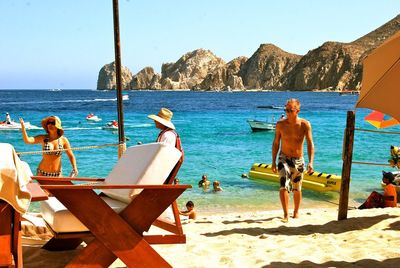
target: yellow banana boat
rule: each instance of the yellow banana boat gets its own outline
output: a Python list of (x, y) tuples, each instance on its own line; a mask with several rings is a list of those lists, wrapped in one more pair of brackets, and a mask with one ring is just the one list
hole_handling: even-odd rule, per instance
[[(339, 192), (341, 185), (341, 177), (339, 176), (315, 171), (309, 174), (305, 171), (302, 186), (303, 188), (320, 192), (326, 192), (330, 191)], [(262, 179), (279, 183), (279, 177), (277, 173), (276, 174), (272, 172), (272, 165), (263, 163), (254, 163), (249, 173), (249, 177), (258, 179)]]

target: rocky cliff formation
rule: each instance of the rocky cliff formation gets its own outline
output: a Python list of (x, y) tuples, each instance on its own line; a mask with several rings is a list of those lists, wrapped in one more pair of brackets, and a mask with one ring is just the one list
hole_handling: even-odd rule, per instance
[(364, 49), (360, 46), (334, 42), (326, 42), (323, 45), (316, 49), (309, 51), (283, 79), (284, 83), (282, 89), (305, 90), (332, 89), (336, 90), (351, 89), (357, 89), (358, 84), (356, 72), (359, 67), (359, 60), (364, 51)]
[(233, 89), (237, 90), (241, 90), (245, 89), (242, 79), (238, 74), (243, 64), (247, 61), (247, 57), (238, 57), (224, 65), (214, 69), (213, 71), (209, 73), (201, 83), (193, 88), (199, 90), (229, 90)]
[(329, 89), (327, 90), (359, 89), (362, 77), (362, 61), (372, 50), (384, 42), (389, 37), (400, 30), (400, 16), (397, 17), (370, 33), (350, 43), (328, 42), (317, 48), (308, 52), (299, 62), (287, 76), (283, 77), (284, 83), (282, 88), (293, 90), (314, 90)]
[(171, 63), (163, 64), (162, 67), (161, 84), (163, 89), (170, 88), (174, 88), (187, 89), (191, 89), (202, 82), (207, 75), (207, 74), (211, 73), (216, 69), (220, 68), (225, 65), (225, 62), (220, 58), (214, 55), (210, 50), (199, 49), (192, 52), (190, 52), (181, 57), (176, 63)]
[(135, 75), (134, 75), (130, 84), (130, 88), (133, 89), (161, 89), (161, 86), (160, 81), (161, 77), (159, 74), (155, 73), (152, 67), (146, 67), (139, 72)]
[(244, 63), (239, 73), (243, 80), (244, 86), (248, 89), (282, 89), (282, 78), (285, 77), (301, 59), (301, 55), (292, 54), (284, 51), (272, 44), (262, 44), (254, 54), (250, 57), (248, 61)]
[[(362, 37), (350, 43), (326, 42), (319, 47), (310, 51), (304, 56), (288, 53), (271, 44), (262, 44), (250, 58), (239, 57), (227, 63), (208, 50), (200, 49), (187, 53), (176, 62), (163, 64), (161, 75), (155, 73), (151, 67), (146, 67), (134, 76), (130, 72), (127, 68), (123, 67), (123, 89), (181, 89), (204, 90), (235, 90), (258, 89), (283, 90), (328, 90), (359, 89), (362, 76), (362, 60), (374, 49), (395, 33), (400, 30), (400, 15), (384, 25)], [(113, 64), (107, 64), (100, 70), (97, 89), (115, 89), (115, 69)]]
[[(97, 84), (97, 89), (99, 90), (103, 90), (116, 89), (116, 78), (115, 63), (113, 62), (111, 63), (106, 65), (102, 67), (99, 73)], [(121, 69), (121, 78), (122, 88), (125, 89), (131, 89), (130, 84), (132, 80), (132, 74), (130, 70), (126, 67), (122, 66)]]

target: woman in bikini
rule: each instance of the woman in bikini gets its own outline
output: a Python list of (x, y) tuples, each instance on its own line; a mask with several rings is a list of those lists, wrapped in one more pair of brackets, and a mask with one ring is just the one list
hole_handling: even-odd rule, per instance
[(64, 131), (62, 127), (60, 118), (56, 116), (50, 116), (43, 119), (41, 123), (42, 127), (48, 133), (44, 135), (38, 135), (34, 137), (29, 137), (25, 128), (23, 119), (21, 117), (20, 120), (23, 140), (27, 144), (35, 144), (42, 143), (43, 157), (37, 169), (37, 175), (42, 176), (62, 177), (62, 152), (65, 151), (71, 163), (72, 167), (71, 175), (77, 176), (78, 172), (75, 156), (72, 151), (68, 139), (63, 135)]

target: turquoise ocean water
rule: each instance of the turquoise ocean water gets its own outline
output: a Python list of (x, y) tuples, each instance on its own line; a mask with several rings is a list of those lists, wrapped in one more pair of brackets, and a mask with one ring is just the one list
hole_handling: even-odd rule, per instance
[[(125, 134), (131, 139), (126, 144), (131, 147), (139, 142), (146, 143), (153, 142), (158, 133), (152, 121), (146, 117), (149, 113), (157, 113), (160, 107), (169, 107), (174, 113), (173, 121), (181, 136), (185, 152), (185, 161), (179, 174), (181, 183), (192, 184), (193, 188), (185, 192), (178, 202), (181, 207), (190, 199), (194, 202), (198, 210), (205, 213), (227, 211), (269, 209), (280, 209), (278, 185), (274, 183), (241, 178), (241, 173), (247, 173), (254, 162), (271, 163), (271, 146), (274, 134), (270, 132), (252, 133), (246, 121), (248, 119), (278, 118), (283, 112), (282, 107), (288, 98), (298, 98), (302, 103), (301, 117), (311, 121), (316, 151), (314, 166), (315, 170), (340, 175), (342, 166), (341, 154), (347, 110), (353, 110), (358, 96), (341, 96), (337, 93), (293, 92), (172, 92), (136, 91), (127, 93), (130, 99), (124, 102)], [(73, 147), (99, 145), (118, 142), (118, 134), (100, 128), (109, 120), (117, 119), (117, 106), (115, 91), (73, 90), (52, 91), (46, 90), (1, 90), (0, 113), (9, 112), (16, 121), (20, 117), (38, 127), (42, 118), (51, 115), (57, 115), (61, 118), (65, 132)], [(381, 163), (386, 163), (390, 154), (390, 145), (399, 145), (398, 136), (360, 132), (356, 132), (353, 160)], [(75, 151), (81, 177), (103, 177), (107, 175), (117, 160), (117, 147)], [(351, 201), (362, 202), (372, 190), (380, 190), (381, 170), (394, 170), (389, 167), (353, 165), (350, 192)], [(321, 193), (303, 190), (303, 207), (330, 205), (338, 202), (339, 195), (335, 193)], [(23, 143), (20, 131), (0, 131), (0, 142), (10, 143), (20, 152), (41, 150), (40, 145), (27, 145)], [(196, 186), (202, 174), (207, 174), (210, 180), (219, 180), (224, 191), (219, 193), (205, 192)], [(362, 119), (371, 110), (357, 108), (356, 119), (356, 127), (375, 129)], [(21, 158), (28, 162), (34, 172), (41, 158), (41, 155), (25, 155)], [(89, 123), (84, 119), (91, 111), (104, 120), (97, 123)], [(63, 154), (64, 175), (68, 175), (71, 169), (67, 156)], [(29, 135), (40, 135), (44, 130), (28, 130)], [(400, 131), (400, 127), (391, 127), (389, 131)]]

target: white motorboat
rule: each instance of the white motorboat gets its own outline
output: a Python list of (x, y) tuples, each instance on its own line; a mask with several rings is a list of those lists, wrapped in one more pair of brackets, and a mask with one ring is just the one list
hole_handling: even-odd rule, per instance
[(91, 121), (98, 122), (102, 120), (102, 119), (98, 117), (98, 116), (91, 113), (86, 117), (86, 120)]
[(262, 131), (271, 131), (275, 130), (276, 124), (275, 122), (271, 122), (255, 120), (247, 120), (247, 121), (251, 128), (253, 132)]
[[(4, 121), (2, 122), (0, 122), (0, 130), (20, 130), (21, 128), (21, 124), (14, 121), (9, 122), (11, 123), (7, 123)], [(32, 125), (28, 122), (25, 122), (24, 124), (26, 129), (40, 129), (39, 127)]]
[(129, 95), (122, 95), (122, 99), (125, 100), (129, 100)]

